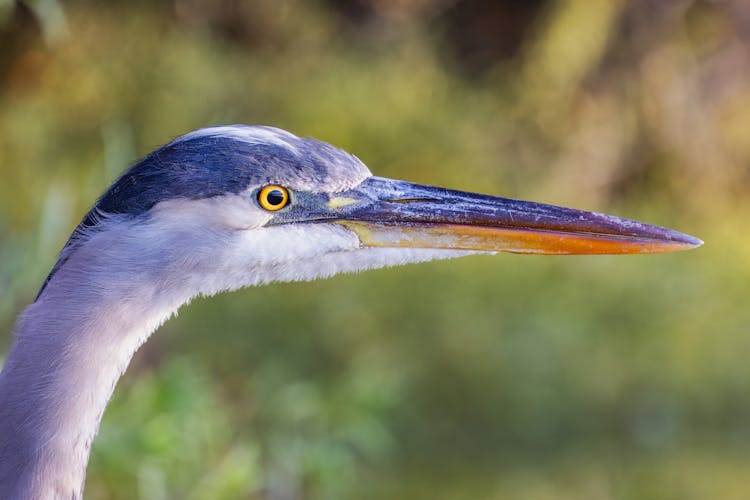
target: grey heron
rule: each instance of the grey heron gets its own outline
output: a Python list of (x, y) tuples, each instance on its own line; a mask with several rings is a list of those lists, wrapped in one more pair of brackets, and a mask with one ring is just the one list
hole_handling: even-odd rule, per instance
[(271, 127), (236, 125), (197, 130), (172, 140), (131, 167), (103, 194), (74, 231), (37, 296), (17, 320), (13, 345), (0, 375), (0, 499), (80, 499), (91, 445), (115, 386), (134, 353), (156, 328), (194, 297), (273, 282), (310, 280), (340, 273), (497, 251), (551, 254), (652, 253), (691, 249), (703, 242), (674, 230), (610, 216), (555, 206), (452, 190), (375, 177), (358, 158), (331, 145)]

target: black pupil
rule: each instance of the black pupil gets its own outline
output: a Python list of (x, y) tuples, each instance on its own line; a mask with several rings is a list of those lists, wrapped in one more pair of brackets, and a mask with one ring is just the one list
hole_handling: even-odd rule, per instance
[(284, 196), (283, 192), (277, 189), (269, 191), (266, 195), (266, 200), (270, 205), (275, 206), (282, 204), (284, 200)]

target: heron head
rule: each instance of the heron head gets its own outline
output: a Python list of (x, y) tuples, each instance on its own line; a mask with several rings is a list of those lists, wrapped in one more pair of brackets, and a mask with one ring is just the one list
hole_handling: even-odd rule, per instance
[(299, 137), (275, 128), (239, 125), (201, 129), (173, 140), (131, 167), (100, 199), (76, 230), (52, 273), (86, 247), (118, 262), (114, 266), (120, 273), (156, 273), (163, 283), (177, 283), (198, 293), (210, 294), (223, 290), (274, 281), (306, 280), (345, 272), (485, 252), (560, 254), (595, 254), (652, 253), (689, 249), (701, 244), (700, 240), (673, 230), (601, 214), (536, 203), (451, 190), (376, 177), (356, 157), (321, 141)]

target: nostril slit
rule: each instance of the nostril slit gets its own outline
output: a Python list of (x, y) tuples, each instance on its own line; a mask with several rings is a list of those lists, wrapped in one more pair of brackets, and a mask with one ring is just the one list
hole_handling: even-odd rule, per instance
[(408, 203), (429, 202), (434, 202), (439, 201), (435, 198), (423, 197), (415, 197), (413, 198), (400, 198), (386, 199), (383, 201), (394, 203)]

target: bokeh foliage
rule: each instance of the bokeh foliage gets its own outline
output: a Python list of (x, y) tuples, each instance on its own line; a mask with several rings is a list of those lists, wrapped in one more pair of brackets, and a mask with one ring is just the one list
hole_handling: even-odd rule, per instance
[[(2, 2), (0, 8), (0, 326), (9, 333), (16, 313), (31, 300), (64, 240), (97, 195), (131, 162), (177, 134), (214, 123), (265, 123), (328, 141), (355, 153), (380, 175), (605, 211), (678, 228), (706, 239), (706, 247), (689, 253), (660, 256), (553, 258), (509, 256), (481, 257), (380, 271), (311, 283), (275, 285), (197, 301), (163, 327), (136, 356), (104, 418), (88, 474), (87, 496), (95, 499), (226, 498), (313, 499), (345, 498), (738, 499), (750, 496), (750, 365), (745, 361), (750, 347), (750, 241), (747, 228), (750, 152), (750, 8), (742, 1), (557, 0), (518, 2), (417, 0), (328, 2), (207, 0)], [(11, 335), (0, 338), (3, 353)]]

